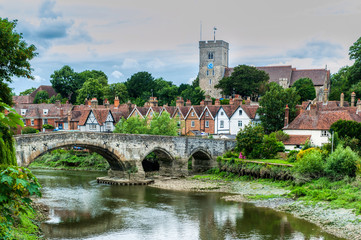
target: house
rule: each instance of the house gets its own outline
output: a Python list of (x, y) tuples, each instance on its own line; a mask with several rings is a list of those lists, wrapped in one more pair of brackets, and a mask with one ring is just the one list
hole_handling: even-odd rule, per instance
[(200, 117), (200, 131), (209, 134), (214, 134), (215, 132), (215, 117), (220, 107), (218, 104), (218, 106), (212, 105), (206, 105)]
[(287, 107), (286, 110), (286, 115), (285, 126), (283, 129), (283, 131), (291, 136), (295, 135), (310, 136), (309, 138), (311, 143), (316, 146), (321, 146), (324, 144), (328, 143), (331, 136), (330, 131), (329, 131), (332, 124), (340, 119), (345, 120), (350, 120), (354, 121), (361, 122), (361, 101), (358, 100), (356, 108), (354, 104), (355, 102), (355, 96), (354, 92), (351, 96), (351, 106), (347, 106), (343, 99), (343, 93), (340, 101), (327, 101), (327, 95), (323, 102), (310, 102), (303, 104), (304, 108), (302, 109), (300, 114), (289, 124), (287, 120), (288, 118)]
[(204, 109), (204, 106), (199, 106), (199, 105), (197, 106), (191, 106), (188, 112), (185, 117), (185, 129), (186, 135), (189, 135), (191, 131), (198, 131), (200, 132), (201, 127), (201, 123), (200, 118), (202, 113)]
[(110, 110), (108, 109), (90, 109), (88, 110), (84, 110), (84, 111), (79, 121), (79, 129), (80, 131), (93, 132), (91, 131), (98, 132), (112, 132), (114, 129), (115, 121), (113, 116)]
[(231, 115), (232, 115), (234, 111), (238, 106), (232, 105), (222, 105), (217, 112), (216, 116), (215, 117), (215, 121), (214, 134), (219, 134), (230, 135), (231, 130), (230, 129), (230, 123), (229, 119)]
[(54, 90), (52, 86), (42, 85), (40, 86), (30, 94), (29, 95), (21, 96), (13, 96), (13, 102), (16, 104), (32, 104), (38, 91), (45, 91), (48, 93), (49, 97), (50, 98), (57, 95), (56, 91)]
[(300, 150), (304, 144), (308, 141), (310, 141), (311, 135), (289, 135), (289, 139), (288, 139), (284, 141), (283, 142), (286, 151), (295, 150)]
[(257, 113), (257, 111), (259, 107), (258, 105), (246, 105), (242, 104), (244, 105), (240, 105), (234, 110), (229, 119), (230, 123), (230, 134), (233, 135), (237, 135), (237, 133), (247, 125), (254, 122), (258, 122), (259, 121), (259, 117)]

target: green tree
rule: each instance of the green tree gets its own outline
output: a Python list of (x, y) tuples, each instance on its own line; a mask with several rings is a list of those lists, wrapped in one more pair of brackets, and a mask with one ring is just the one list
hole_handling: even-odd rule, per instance
[(42, 103), (47, 103), (49, 99), (49, 95), (47, 91), (43, 90), (37, 92), (35, 97), (33, 103), (37, 104)]
[(129, 98), (127, 89), (124, 83), (114, 83), (104, 87), (104, 98), (108, 99), (111, 104), (115, 103), (114, 102), (115, 97), (118, 96), (120, 104), (121, 103), (126, 103)]
[(300, 97), (300, 102), (298, 103), (302, 103), (303, 101), (312, 100), (316, 98), (316, 93), (312, 80), (309, 78), (300, 78), (302, 79), (298, 79), (291, 87), (296, 89), (296, 91)]
[(240, 94), (242, 96), (258, 96), (263, 85), (269, 80), (269, 76), (265, 71), (259, 70), (255, 67), (244, 65), (240, 65), (235, 67), (233, 73), (228, 77), (223, 78), (219, 82), (215, 87), (222, 90), (222, 94), (227, 95), (231, 95), (234, 93)]
[(11, 82), (11, 77), (15, 76), (20, 77), (25, 77), (31, 79), (35, 79), (32, 75), (32, 70), (29, 61), (37, 55), (36, 51), (36, 47), (33, 45), (28, 46), (28, 45), (23, 39), (22, 35), (16, 32), (15, 28), (17, 24), (17, 21), (10, 21), (7, 19), (0, 18), (0, 77), (0, 81), (4, 81)]
[(261, 99), (259, 103), (260, 105), (258, 112), (260, 115), (262, 125), (267, 133), (270, 133), (282, 129), (284, 125), (285, 108), (287, 104), (289, 108), (289, 123), (295, 118), (296, 114), (296, 106), (299, 101), (300, 97), (296, 92), (294, 88), (283, 89), (281, 86), (276, 83), (271, 83), (267, 85), (269, 89)]
[(161, 135), (174, 136), (178, 135), (178, 130), (177, 123), (176, 119), (174, 119), (170, 118), (170, 114), (166, 112), (159, 116), (159, 114), (154, 114), (153, 117), (150, 122), (150, 130), (149, 134), (154, 135)]
[(57, 100), (62, 101), (63, 99), (60, 93), (59, 92), (56, 96), (52, 96), (49, 100), (49, 103), (53, 103), (54, 104)]
[(342, 67), (337, 73), (331, 75), (330, 82), (331, 80), (331, 89), (329, 99), (332, 100), (340, 100), (340, 97), (341, 93), (344, 93), (345, 100), (350, 99), (350, 95), (348, 95), (349, 89), (350, 83), (349, 85), (350, 73), (350, 68), (351, 67), (347, 66), (346, 67)]
[(150, 73), (146, 72), (139, 72), (134, 74), (125, 82), (125, 83), (129, 96), (130, 97), (132, 101), (138, 98), (142, 98), (142, 100), (147, 101), (151, 95), (151, 91), (153, 88), (153, 93), (156, 86), (155, 85), (154, 79)]
[(26, 91), (20, 92), (19, 96), (25, 96), (30, 94), (36, 90), (36, 89), (37, 88), (33, 87), (29, 89), (24, 90)]
[(116, 125), (114, 131), (114, 133), (133, 134), (147, 134), (149, 133), (149, 129), (147, 123), (147, 119), (139, 118), (141, 117), (137, 116), (135, 117), (131, 117), (127, 119), (122, 118)]
[(190, 86), (180, 94), (185, 100), (190, 100), (193, 106), (194, 105), (199, 105), (201, 101), (205, 98), (204, 93), (205, 93), (200, 87), (196, 87), (194, 88), (191, 86)]
[(68, 98), (68, 99), (71, 103), (75, 103), (77, 98), (77, 92), (82, 86), (84, 82), (83, 83), (83, 78), (80, 78), (78, 73), (75, 72), (70, 66), (66, 65), (59, 70), (54, 71), (54, 72), (50, 77), (50, 81), (52, 85), (56, 92), (61, 94), (64, 97)]
[(361, 61), (361, 36), (349, 49), (349, 54), (350, 60), (355, 60), (356, 62)]
[(250, 124), (245, 126), (245, 128), (239, 131), (236, 137), (237, 145), (237, 150), (243, 153), (243, 155), (247, 156), (248, 157), (252, 157), (254, 149), (257, 145), (261, 145), (263, 141), (264, 135), (264, 130), (262, 126), (253, 124)]
[(103, 85), (103, 86), (108, 85), (108, 78), (106, 74), (102, 71), (96, 70), (86, 70), (84, 71), (79, 73), (78, 76), (80, 78), (80, 82), (85, 82), (89, 79), (98, 79), (99, 83)]
[(80, 104), (84, 103), (85, 98), (89, 99), (96, 98), (97, 98), (99, 104), (102, 104), (104, 99), (103, 100), (104, 94), (104, 89), (101, 83), (100, 84), (98, 79), (89, 79), (83, 84), (82, 88), (79, 89), (77, 99), (77, 103)]

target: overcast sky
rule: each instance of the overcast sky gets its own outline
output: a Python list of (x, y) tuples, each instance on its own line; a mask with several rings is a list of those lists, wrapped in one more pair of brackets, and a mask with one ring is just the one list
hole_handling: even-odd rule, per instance
[(216, 39), (227, 41), (230, 45), (230, 68), (242, 64), (259, 66), (274, 65), (291, 65), (297, 69), (312, 68), (329, 68), (333, 74), (341, 67), (352, 64), (348, 59), (348, 49), (361, 35), (361, 0), (355, 0), (251, 0), (206, 0), (102, 0), (0, 0), (0, 17), (18, 21), (17, 31), (23, 33), (24, 41), (36, 45), (39, 55), (31, 61), (34, 71), (35, 81), (24, 79), (15, 79), (11, 86), (18, 93), (28, 88), (43, 85), (50, 85), (50, 74), (67, 64), (78, 72), (85, 70), (102, 70), (108, 75), (109, 83), (122, 82), (138, 71), (148, 71), (156, 78), (161, 77), (176, 84), (188, 83), (197, 76), (199, 63), (200, 24), (202, 21), (202, 40), (213, 40), (213, 26), (217, 27)]

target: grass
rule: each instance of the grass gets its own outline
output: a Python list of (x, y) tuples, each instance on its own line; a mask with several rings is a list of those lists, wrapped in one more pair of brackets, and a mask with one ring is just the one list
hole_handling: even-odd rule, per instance
[[(276, 159), (248, 159), (242, 160), (244, 159), (239, 159), (235, 158), (234, 160), (239, 162), (243, 161), (248, 162), (254, 162), (265, 163), (282, 164), (292, 165), (294, 164), (287, 161), (288, 160)], [(230, 160), (233, 158), (222, 158), (225, 160)]]

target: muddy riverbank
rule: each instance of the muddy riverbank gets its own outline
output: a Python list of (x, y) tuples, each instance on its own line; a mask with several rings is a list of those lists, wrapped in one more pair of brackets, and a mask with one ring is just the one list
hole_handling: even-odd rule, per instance
[[(262, 183), (249, 181), (239, 181), (235, 182), (215, 180), (203, 180), (187, 178), (177, 179), (164, 178), (156, 180), (154, 184), (149, 186), (164, 189), (182, 191), (211, 192), (218, 192), (229, 193), (229, 195), (223, 197), (223, 200), (237, 202), (248, 202), (253, 203), (257, 206), (271, 208), (280, 211), (288, 212), (300, 218), (316, 224), (326, 231), (339, 237), (352, 240), (361, 239), (361, 216), (357, 215), (350, 209), (333, 209), (325, 202), (320, 202), (316, 204), (308, 204), (304, 202), (290, 199), (286, 197), (288, 190)], [(262, 199), (262, 195), (267, 196), (273, 195), (282, 197), (268, 198)], [(254, 200), (253, 196), (260, 196), (260, 199)]]

